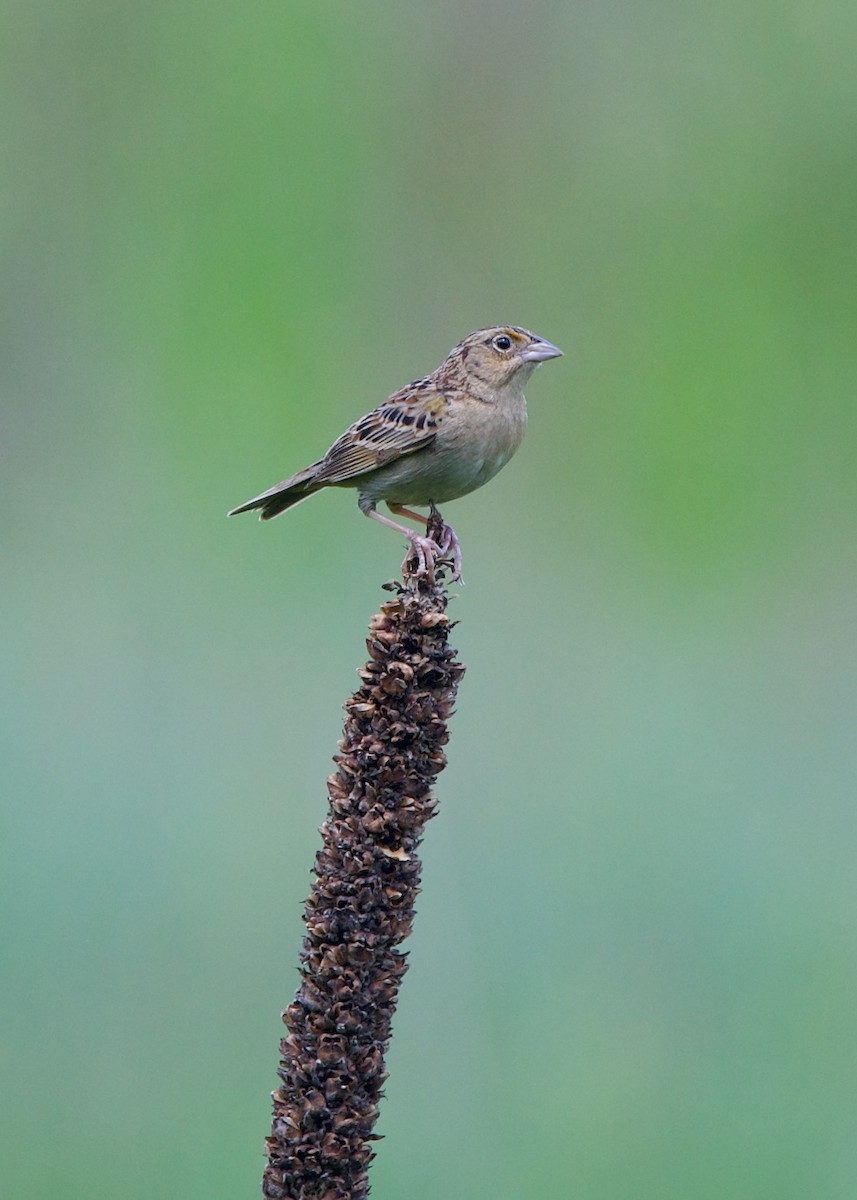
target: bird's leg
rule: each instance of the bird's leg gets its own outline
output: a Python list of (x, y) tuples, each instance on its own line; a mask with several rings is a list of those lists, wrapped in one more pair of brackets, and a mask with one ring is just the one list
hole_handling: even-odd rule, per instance
[(387, 507), (395, 514), (407, 517), (418, 522), (427, 527), (429, 518), (413, 510), (402, 505), (393, 504), (388, 502)]
[(430, 516), (426, 529), (430, 529), (439, 547), (441, 559), (448, 559), (451, 555), (453, 570), (452, 579), (462, 583), (461, 577), (462, 557), (459, 541), (452, 526), (443, 522), (441, 514), (432, 502)]
[(431, 511), (428, 518), (402, 505), (395, 505), (388, 502), (388, 507), (393, 513), (411, 518), (425, 524), (431, 540), (436, 544), (440, 558), (451, 558), (453, 569), (452, 579), (461, 583), (461, 574), (462, 558), (459, 541), (452, 526), (443, 522), (440, 512), (432, 502), (430, 507)]
[(413, 555), (416, 560), (417, 567), (416, 574), (420, 576), (425, 576), (432, 582), (434, 578), (434, 567), (435, 557), (440, 551), (440, 547), (433, 539), (419, 534), (409, 527), (398, 523), (380, 513), (374, 507), (362, 509), (366, 515), (405, 535), (411, 546), (411, 550), (402, 564), (402, 572), (407, 572), (409, 563)]

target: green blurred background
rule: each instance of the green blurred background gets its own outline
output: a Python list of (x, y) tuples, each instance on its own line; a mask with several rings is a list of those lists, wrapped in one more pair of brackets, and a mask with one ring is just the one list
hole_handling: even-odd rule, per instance
[(468, 668), (425, 856), (424, 887), (394, 1037), (372, 1194), (382, 1197), (786, 1198), (857, 1196), (857, 997), (855, 486), (857, 11), (852, 3), (400, 3), (6, 2), (2, 38), (2, 469), (4, 552), (2, 921), (4, 1194), (17, 1199), (256, 1196), (284, 1007), (295, 989), (301, 911), (325, 806), (324, 784), (369, 619), (403, 554), (398, 538), (360, 517), (351, 494), (330, 491), (269, 527), (224, 512), (317, 456), (349, 421), (440, 360), (470, 329), (493, 322), (525, 324), (567, 351), (531, 381), (529, 439), (498, 481), (447, 509), (464, 544), (466, 586), (455, 600), (456, 640)]

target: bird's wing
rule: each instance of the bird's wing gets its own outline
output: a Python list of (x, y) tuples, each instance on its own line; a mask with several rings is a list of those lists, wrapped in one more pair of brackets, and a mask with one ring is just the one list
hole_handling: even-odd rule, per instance
[(357, 421), (336, 440), (319, 464), (313, 482), (332, 484), (356, 477), (429, 445), (434, 438), (448, 404), (447, 398), (434, 387), (421, 380), (392, 395), (386, 402)]

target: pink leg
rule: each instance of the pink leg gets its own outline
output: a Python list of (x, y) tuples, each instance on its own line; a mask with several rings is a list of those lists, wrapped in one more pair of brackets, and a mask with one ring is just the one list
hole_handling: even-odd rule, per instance
[(464, 583), (461, 579), (462, 556), (459, 541), (453, 528), (445, 523), (442, 527), (440, 544), (440, 557), (444, 559), (452, 555), (453, 572), (452, 576), (453, 580)]
[(402, 564), (403, 572), (407, 572), (409, 563), (412, 556), (416, 558), (417, 567), (416, 574), (420, 576), (426, 576), (429, 580), (433, 580), (435, 556), (440, 551), (440, 547), (432, 539), (419, 535), (415, 530), (394, 521), (380, 513), (375, 508), (364, 510), (366, 515), (375, 519), (396, 531), (402, 533), (410, 542), (411, 550)]
[(435, 505), (431, 503), (431, 517), (428, 519), (404, 506), (388, 504), (389, 509), (398, 514), (410, 517), (423, 523), (429, 528), (432, 521), (436, 522), (435, 530), (439, 524), (439, 533), (433, 531), (437, 540), (440, 558), (447, 559), (451, 556), (453, 569), (452, 579), (463, 583), (461, 576), (462, 558), (459, 541), (452, 526), (443, 522), (440, 514)]
[(405, 516), (422, 524), (427, 527), (428, 522), (428, 518), (421, 514), (413, 510), (401, 505), (387, 504), (390, 511), (398, 515)]

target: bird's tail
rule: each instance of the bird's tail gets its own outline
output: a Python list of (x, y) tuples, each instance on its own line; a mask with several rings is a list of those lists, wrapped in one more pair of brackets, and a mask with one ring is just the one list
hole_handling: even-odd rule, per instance
[(313, 465), (231, 510), (227, 515), (231, 516), (258, 509), (260, 520), (269, 520), (306, 499), (325, 485), (314, 482), (319, 463)]

